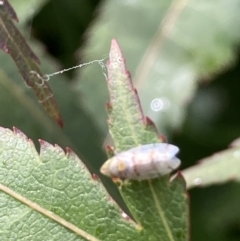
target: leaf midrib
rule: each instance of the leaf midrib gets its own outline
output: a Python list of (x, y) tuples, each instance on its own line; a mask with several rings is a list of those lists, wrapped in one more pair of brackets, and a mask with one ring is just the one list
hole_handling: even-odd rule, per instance
[(166, 231), (168, 237), (170, 241), (175, 241), (175, 240), (172, 233), (170, 228), (167, 222), (167, 220), (162, 209), (161, 204), (158, 199), (154, 189), (152, 185), (151, 180), (148, 180), (149, 188), (152, 194), (155, 204), (156, 208), (161, 219), (164, 227)]
[(42, 207), (36, 203), (31, 201), (23, 196), (12, 190), (6, 186), (0, 183), (0, 190), (5, 193), (17, 200), (26, 205), (33, 210), (34, 210), (51, 219), (68, 229), (87, 240), (92, 241), (102, 241), (100, 240), (81, 229), (57, 215), (46, 209)]

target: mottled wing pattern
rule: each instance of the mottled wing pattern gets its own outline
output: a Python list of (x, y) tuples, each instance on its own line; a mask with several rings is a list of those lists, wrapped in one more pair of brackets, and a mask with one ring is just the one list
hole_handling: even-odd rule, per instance
[(112, 177), (123, 179), (132, 179), (141, 180), (155, 178), (164, 175), (168, 174), (177, 168), (178, 168), (181, 162), (175, 155), (179, 152), (179, 148), (173, 145), (164, 143), (153, 143), (155, 144), (150, 144), (139, 146), (117, 154), (112, 158), (105, 162), (101, 168), (101, 172), (105, 175)]

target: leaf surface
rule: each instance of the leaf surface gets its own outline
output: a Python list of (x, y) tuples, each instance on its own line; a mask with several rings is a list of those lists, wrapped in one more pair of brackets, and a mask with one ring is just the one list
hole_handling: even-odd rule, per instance
[[(121, 217), (121, 211), (109, 197), (99, 181), (93, 179), (85, 167), (73, 152), (68, 148), (66, 155), (60, 147), (51, 145), (44, 141), (40, 141), (41, 148), (39, 156), (32, 142), (23, 133), (16, 129), (13, 131), (4, 128), (0, 128), (0, 173), (1, 193), (1, 208), (2, 218), (0, 224), (2, 230), (0, 234), (1, 240), (7, 240), (11, 239), (20, 240), (127, 240), (134, 240), (134, 236), (138, 236), (133, 224)], [(18, 194), (12, 197), (11, 192), (5, 192), (4, 186)], [(52, 214), (57, 215), (56, 219), (53, 220)], [(40, 207), (40, 211), (35, 205), (36, 204)]]
[[(40, 156), (36, 151), (32, 141), (16, 128), (12, 131), (4, 128), (0, 128), (0, 183), (2, 206), (4, 219), (0, 224), (4, 232), (0, 232), (1, 240), (9, 240), (9, 237), (18, 240), (37, 240), (41, 239), (50, 240), (147, 240), (171, 240), (187, 240), (187, 200), (185, 192), (185, 184), (180, 176), (170, 183), (167, 178), (144, 182), (134, 182), (123, 185), (121, 190), (137, 222), (135, 223), (125, 216), (108, 195), (100, 182), (92, 178), (86, 168), (72, 151), (68, 148), (66, 155), (59, 146), (53, 146), (44, 141), (40, 141)], [(148, 129), (142, 124), (142, 130), (145, 136), (145, 141), (158, 139), (152, 128)], [(131, 139), (125, 147), (129, 148), (133, 140)], [(121, 149), (124, 143), (119, 142), (119, 150)], [(136, 194), (141, 202), (136, 203)], [(131, 97), (136, 96), (132, 89), (130, 93), (134, 93)], [(136, 102), (134, 98), (130, 103)], [(139, 103), (134, 106), (139, 108)], [(138, 109), (133, 109), (133, 114)], [(119, 48), (115, 54), (119, 54)], [(131, 123), (126, 125), (130, 127)]]
[[(99, 133), (93, 122), (83, 109), (81, 105), (76, 101), (78, 97), (67, 83), (67, 80), (62, 75), (57, 78), (52, 80), (51, 84), (55, 90), (55, 95), (62, 98), (58, 98), (61, 106), (65, 122), (68, 123), (63, 129), (59, 128), (45, 113), (35, 100), (31, 89), (27, 88), (25, 84), (21, 82), (21, 78), (14, 67), (10, 58), (6, 58), (6, 55), (0, 52), (0, 58), (2, 63), (0, 71), (0, 106), (1, 112), (0, 125), (10, 128), (13, 126), (17, 126), (23, 130), (36, 143), (39, 138), (46, 140), (52, 143), (58, 143), (61, 147), (70, 146), (81, 157), (93, 173), (98, 173), (98, 169), (103, 161), (106, 159), (106, 155), (101, 148), (102, 143), (100, 140)], [(45, 58), (42, 67), (44, 73), (51, 73), (56, 71), (56, 65), (52, 59), (44, 53), (40, 45), (34, 42), (38, 55), (45, 55)], [(92, 149), (96, 150), (93, 153)]]
[(6, 53), (10, 54), (27, 85), (31, 87), (35, 94), (47, 113), (52, 118), (61, 126), (63, 125), (62, 118), (61, 118), (59, 109), (55, 100), (53, 97), (53, 94), (47, 82), (37, 76), (43, 76), (38, 66), (40, 62), (37, 56), (33, 52), (27, 43), (22, 35), (16, 27), (13, 22), (13, 20), (19, 21), (18, 20), (16, 13), (7, 0), (4, 0), (2, 5), (0, 5), (0, 48)]
[(199, 186), (202, 187), (208, 186), (216, 184), (220, 184), (225, 183), (231, 181), (235, 181), (240, 182), (240, 152), (239, 139), (237, 139), (231, 147), (231, 148), (224, 150), (213, 155), (200, 160), (198, 164), (194, 166), (188, 168), (182, 171), (182, 173), (186, 181), (188, 189)]
[[(119, 189), (134, 218), (140, 226), (141, 231), (143, 236), (143, 240), (188, 240), (188, 218), (187, 197), (185, 191), (185, 183), (180, 175), (171, 182), (169, 180), (169, 175), (152, 180), (142, 181), (129, 181), (120, 185)], [(110, 102), (108, 105), (109, 121), (109, 129), (115, 145), (115, 152), (121, 152), (136, 146), (151, 143), (161, 142), (159, 138), (153, 123), (144, 118), (139, 100), (136, 92), (132, 84), (129, 72), (126, 70), (124, 58), (116, 41), (112, 40), (109, 60), (107, 64), (108, 76), (107, 82), (110, 95)]]

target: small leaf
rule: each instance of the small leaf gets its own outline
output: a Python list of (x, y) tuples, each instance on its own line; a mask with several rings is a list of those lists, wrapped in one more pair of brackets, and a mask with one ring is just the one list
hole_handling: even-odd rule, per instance
[(231, 181), (240, 181), (240, 154), (239, 139), (232, 143), (232, 147), (226, 150), (217, 153), (209, 157), (200, 160), (198, 164), (182, 171), (182, 173), (186, 181), (188, 189), (198, 186), (202, 187), (211, 185), (216, 184), (220, 184), (225, 183)]
[(133, 86), (130, 77), (130, 73), (126, 70), (123, 55), (122, 57), (121, 51), (116, 41), (114, 39), (112, 42), (108, 65), (107, 63), (108, 77), (107, 82), (110, 95), (110, 102), (111, 108), (109, 112), (109, 118), (108, 122), (111, 135), (114, 140), (115, 147), (117, 152), (127, 150), (138, 145), (142, 145), (151, 142), (158, 142), (160, 141), (156, 132), (147, 128), (147, 124), (152, 125), (154, 123), (147, 123), (143, 115), (136, 89), (135, 90)]
[[(169, 175), (157, 179), (142, 181), (129, 181), (120, 185), (120, 191), (131, 213), (141, 228), (143, 240), (171, 240), (188, 240), (188, 217), (187, 198), (185, 190), (185, 183), (180, 174), (173, 181), (169, 182)], [(132, 84), (129, 72), (126, 69), (124, 59), (116, 40), (112, 40), (109, 60), (107, 64), (108, 76), (107, 82), (109, 90), (110, 96), (109, 120), (108, 119), (110, 133), (114, 141), (116, 152), (121, 152), (136, 146), (149, 143), (155, 143), (160, 141), (152, 122), (144, 117), (141, 108), (137, 93)]]
[(42, 105), (47, 113), (52, 118), (61, 126), (63, 126), (62, 118), (61, 118), (59, 109), (55, 100), (53, 97), (53, 94), (49, 86), (44, 80), (38, 76), (43, 76), (38, 66), (40, 62), (37, 56), (33, 52), (29, 46), (26, 42), (22, 35), (15, 26), (12, 19), (18, 21), (17, 16), (15, 12), (7, 0), (2, 0), (3, 4), (0, 5), (0, 48), (5, 52), (11, 55), (21, 74), (27, 85), (31, 87), (35, 93), (39, 101)]

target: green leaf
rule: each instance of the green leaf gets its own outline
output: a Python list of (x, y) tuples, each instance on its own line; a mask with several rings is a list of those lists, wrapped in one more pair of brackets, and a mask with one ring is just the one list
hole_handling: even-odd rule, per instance
[(6, 53), (10, 54), (18, 68), (20, 73), (28, 86), (30, 86), (36, 95), (39, 101), (42, 105), (47, 113), (52, 118), (61, 126), (63, 125), (62, 120), (59, 109), (55, 100), (53, 97), (53, 94), (49, 86), (46, 81), (39, 76), (43, 76), (38, 66), (40, 62), (37, 56), (33, 52), (27, 43), (22, 35), (15, 26), (12, 20), (18, 21), (17, 16), (15, 12), (7, 0), (4, 0), (2, 5), (0, 5), (0, 48)]
[[(125, 216), (108, 195), (100, 182), (92, 178), (85, 167), (71, 150), (67, 149), (66, 156), (59, 146), (53, 146), (44, 141), (40, 141), (40, 156), (36, 151), (32, 141), (16, 128), (12, 131), (4, 128), (0, 128), (0, 184), (2, 206), (1, 211), (5, 219), (0, 222), (0, 229), (5, 231), (0, 233), (1, 240), (9, 240), (9, 238), (20, 240), (44, 240), (138, 240), (142, 241), (149, 240), (187, 240), (187, 198), (185, 192), (185, 184), (180, 176), (170, 183), (168, 177), (144, 182), (130, 182), (122, 186), (121, 190), (137, 222), (137, 224)], [(149, 134), (153, 136), (153, 130), (148, 130)]]
[[(169, 175), (166, 177), (144, 181), (129, 181), (120, 185), (120, 191), (134, 218), (140, 226), (144, 237), (143, 240), (188, 240), (188, 222), (187, 197), (185, 191), (185, 183), (180, 175), (171, 182), (169, 180)], [(120, 152), (139, 145), (150, 143), (155, 143), (160, 141), (152, 123), (147, 122), (143, 115), (137, 94), (132, 84), (129, 72), (126, 70), (124, 58), (116, 41), (112, 40), (109, 60), (107, 64), (108, 76), (107, 82), (110, 95), (110, 103), (108, 104), (109, 120), (109, 130), (114, 141), (116, 152)]]
[(115, 40), (113, 39), (111, 47), (109, 60), (107, 65), (108, 75), (107, 83), (110, 95), (110, 104), (107, 105), (109, 116), (109, 128), (111, 135), (114, 140), (115, 147), (117, 152), (127, 150), (138, 145), (146, 144), (152, 142), (159, 142), (160, 140), (154, 128), (147, 128), (147, 126), (155, 125), (145, 119), (141, 109), (141, 107), (136, 90), (133, 86), (131, 81), (130, 74), (125, 67), (124, 59), (122, 55), (119, 47)]
[[(66, 123), (72, 123), (66, 125), (63, 129), (59, 128), (43, 111), (34, 100), (31, 89), (27, 89), (24, 83), (20, 82), (20, 77), (12, 67), (11, 59), (0, 53), (0, 59), (4, 60), (4, 66), (0, 66), (5, 70), (7, 70), (8, 77), (0, 69), (0, 106), (1, 112), (0, 125), (11, 128), (13, 126), (17, 126), (26, 132), (35, 142), (40, 138), (52, 143), (57, 143), (62, 147), (70, 146), (81, 158), (91, 171), (93, 173), (99, 174), (99, 169), (101, 165), (106, 159), (106, 155), (103, 151), (99, 133), (93, 122), (80, 105), (76, 103), (78, 97), (69, 86), (63, 76), (59, 76), (56, 81), (52, 81), (55, 90), (55, 94), (58, 98), (62, 111)], [(107, 178), (103, 179), (103, 180), (111, 194), (120, 201), (122, 207), (125, 207), (115, 186), (106, 182)], [(45, 73), (49, 73), (54, 71), (54, 63), (49, 57), (45, 56), (45, 60), (42, 67)], [(35, 44), (38, 50), (42, 50), (39, 45)]]
[[(236, 55), (235, 46), (239, 43), (240, 37), (238, 27), (240, 23), (239, 6), (240, 0), (234, 0), (229, 3), (224, 0), (210, 1), (206, 0), (200, 1), (196, 0), (188, 1), (157, 1), (153, 0), (147, 1), (110, 1), (103, 1), (97, 18), (88, 35), (88, 45), (84, 52), (84, 62), (100, 58), (107, 53), (108, 45), (113, 36), (120, 42), (133, 77), (133, 82), (138, 91), (144, 113), (152, 119), (158, 128), (164, 133), (168, 130), (180, 127), (185, 115), (186, 107), (194, 95), (200, 78), (208, 79), (214, 74), (222, 70), (224, 66), (231, 64), (235, 59)], [(93, 116), (97, 113), (98, 117), (98, 123), (104, 134), (108, 130), (105, 121), (106, 117), (102, 107), (107, 99), (107, 92), (103, 83), (100, 71), (94, 65), (80, 70), (76, 79), (76, 85), (80, 92), (85, 94), (85, 99), (89, 113)], [(91, 95), (93, 87), (98, 90), (96, 94)]]
[(188, 236), (189, 232), (187, 197), (185, 187), (185, 182), (181, 176), (179, 176), (169, 183), (169, 177), (164, 177), (157, 179), (138, 182), (139, 181), (133, 181), (123, 185), (120, 190), (123, 197), (133, 216), (137, 222), (142, 227), (142, 231), (145, 236), (142, 240), (159, 240), (163, 241), (189, 240)]
[[(100, 139), (100, 135), (93, 121), (82, 108), (81, 104), (77, 102), (78, 98), (73, 89), (69, 86), (66, 78), (62, 75), (51, 79), (51, 85), (55, 90), (55, 96), (58, 100), (61, 107), (65, 122), (68, 123), (63, 129), (59, 128), (46, 114), (34, 99), (31, 89), (27, 88), (26, 87), (25, 83), (21, 82), (21, 77), (14, 67), (11, 58), (10, 58), (0, 51), (0, 58), (1, 62), (0, 71), (0, 108), (1, 112), (0, 125), (5, 127), (12, 128), (12, 126), (17, 126), (23, 130), (36, 143), (39, 138), (46, 140), (52, 143), (57, 143), (62, 147), (70, 146), (81, 158), (87, 165), (90, 170), (94, 173), (99, 173), (99, 169), (101, 165), (106, 158), (106, 154), (102, 151), (102, 143)], [(43, 73), (53, 73), (57, 69), (56, 64), (43, 50), (42, 46), (35, 42), (33, 43), (35, 50), (39, 56), (44, 56), (44, 60), (42, 64)], [(112, 184), (112, 189), (114, 188)]]
[(67, 149), (66, 155), (60, 147), (51, 145), (44, 141), (40, 141), (41, 147), (39, 156), (32, 142), (21, 132), (15, 128), (13, 132), (10, 129), (0, 128), (0, 164), (1, 214), (0, 231), (1, 241), (8, 240), (89, 240), (134, 240), (139, 236), (139, 232), (135, 230), (135, 225), (121, 217), (121, 211), (110, 198), (98, 180), (94, 180), (85, 167), (71, 150)]
[[(182, 236), (187, 234), (178, 224), (186, 221), (185, 213), (186, 205), (182, 203), (182, 196), (177, 195), (184, 188), (181, 182), (174, 181), (171, 185), (173, 187), (171, 195), (163, 197), (162, 193), (170, 181), (162, 182), (163, 190), (159, 189), (159, 181), (149, 181), (154, 199), (149, 196), (143, 200), (134, 204), (139, 213), (141, 205), (144, 210), (140, 213), (141, 217), (137, 226), (132, 220), (121, 218), (121, 211), (107, 194), (99, 181), (92, 178), (85, 167), (71, 150), (67, 149), (66, 155), (58, 145), (53, 146), (41, 140), (40, 157), (31, 140), (16, 128), (12, 131), (4, 128), (0, 128), (0, 178), (1, 214), (2, 218), (0, 224), (0, 237), (2, 241), (11, 239), (20, 240), (90, 240), (94, 241), (101, 240), (149, 240), (149, 236), (153, 240), (173, 240), (187, 240)], [(122, 191), (129, 192), (130, 197), (139, 196), (137, 192), (132, 193), (135, 185), (145, 194), (150, 194), (144, 189), (145, 183), (132, 183), (130, 187), (124, 186)], [(156, 220), (151, 224), (152, 217), (157, 215), (151, 212), (154, 207), (145, 205), (157, 205), (159, 210), (158, 216), (162, 214), (167, 226), (163, 226)], [(169, 228), (169, 235), (165, 237), (165, 227)], [(178, 208), (182, 210), (181, 216), (176, 216)], [(162, 212), (160, 208), (167, 208), (167, 213)], [(174, 223), (166, 223), (170, 218)], [(158, 203), (161, 198), (162, 206)]]
[(239, 139), (237, 139), (230, 148), (220, 152), (216, 153), (213, 155), (200, 160), (198, 164), (194, 166), (188, 168), (182, 171), (182, 173), (186, 181), (188, 189), (199, 186), (202, 187), (209, 186), (215, 184), (222, 184), (231, 181), (235, 181), (240, 182), (240, 152)]

